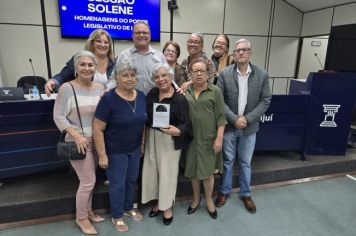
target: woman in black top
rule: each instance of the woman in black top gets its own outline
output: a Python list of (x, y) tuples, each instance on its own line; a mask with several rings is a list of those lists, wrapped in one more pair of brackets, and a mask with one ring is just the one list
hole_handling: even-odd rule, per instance
[[(179, 166), (179, 161), (181, 154), (181, 150), (186, 148), (192, 136), (192, 128), (189, 116), (189, 109), (188, 104), (184, 96), (176, 92), (172, 84), (172, 75), (169, 73), (170, 65), (161, 63), (154, 66), (152, 74), (152, 78), (156, 85), (146, 96), (148, 120), (146, 130), (146, 141), (142, 177), (142, 204), (158, 198), (158, 201), (149, 214), (150, 218), (159, 215), (163, 210), (163, 221), (165, 225), (169, 225), (173, 219), (172, 206), (175, 200), (176, 191)], [(158, 125), (155, 118), (163, 111), (169, 111), (169, 123)]]

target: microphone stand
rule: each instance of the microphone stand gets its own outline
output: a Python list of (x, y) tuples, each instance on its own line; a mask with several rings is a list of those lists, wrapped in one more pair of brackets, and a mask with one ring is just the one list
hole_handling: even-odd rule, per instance
[(33, 65), (32, 60), (30, 57), (29, 60), (32, 70), (36, 86), (37, 86), (39, 94), (39, 99), (42, 100), (43, 100), (42, 95), (41, 97), (41, 93), (37, 79), (37, 77), (36, 77)]
[(315, 58), (316, 57), (319, 64), (322, 70), (318, 72), (322, 72), (325, 71), (325, 70), (317, 54), (318, 53), (314, 53)]

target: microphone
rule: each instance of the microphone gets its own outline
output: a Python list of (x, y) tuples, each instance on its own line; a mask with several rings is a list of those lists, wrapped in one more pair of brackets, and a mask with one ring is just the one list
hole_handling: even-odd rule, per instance
[(317, 59), (320, 66), (322, 70), (320, 71), (324, 71), (324, 68), (317, 54), (318, 53), (314, 53), (314, 55)]
[(35, 74), (34, 66), (33, 65), (32, 60), (33, 59), (29, 58), (29, 62), (31, 66), (34, 78), (35, 83), (38, 89), (39, 93), (40, 100), (44, 99), (42, 98), (40, 88), (38, 83), (37, 78)]

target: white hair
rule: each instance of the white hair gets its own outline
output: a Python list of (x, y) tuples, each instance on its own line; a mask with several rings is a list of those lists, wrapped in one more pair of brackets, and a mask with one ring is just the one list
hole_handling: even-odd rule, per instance
[(235, 42), (235, 49), (237, 45), (241, 43), (247, 43), (248, 46), (251, 50), (251, 42), (246, 39), (243, 38), (238, 40)]

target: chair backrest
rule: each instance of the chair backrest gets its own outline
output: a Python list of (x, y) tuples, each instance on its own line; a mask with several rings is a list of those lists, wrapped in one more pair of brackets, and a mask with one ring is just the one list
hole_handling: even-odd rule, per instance
[(37, 85), (40, 92), (43, 93), (44, 93), (45, 89), (46, 79), (40, 76), (24, 76), (20, 78), (17, 83), (17, 87), (21, 87), (24, 89), (24, 93), (27, 94), (28, 94), (30, 88), (33, 88), (33, 86)]

